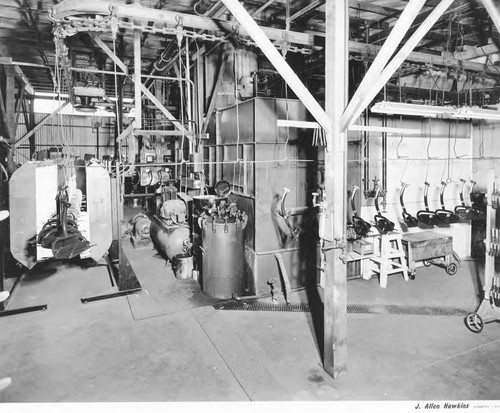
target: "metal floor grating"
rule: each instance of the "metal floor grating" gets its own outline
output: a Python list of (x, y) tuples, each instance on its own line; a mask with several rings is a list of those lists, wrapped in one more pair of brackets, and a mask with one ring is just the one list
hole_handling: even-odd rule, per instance
[[(463, 309), (451, 307), (426, 306), (390, 305), (358, 304), (351, 304), (346, 307), (349, 314), (364, 314), (387, 315), (414, 315), (437, 316), (466, 316), (470, 311)], [(241, 311), (264, 311), (287, 312), (310, 312), (310, 308), (308, 304), (304, 303), (288, 304), (282, 303), (278, 304), (266, 303), (248, 300), (250, 301), (234, 301), (217, 304), (213, 306), (216, 310)]]

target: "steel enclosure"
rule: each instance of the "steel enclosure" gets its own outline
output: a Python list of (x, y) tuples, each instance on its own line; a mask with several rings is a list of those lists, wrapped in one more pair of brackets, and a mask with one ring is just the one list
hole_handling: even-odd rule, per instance
[[(53, 162), (27, 162), (13, 173), (10, 183), (10, 208), (11, 212), (10, 231), (11, 251), (15, 259), (25, 266), (30, 269), (38, 262), (52, 257), (52, 251), (37, 245), (37, 237), (46, 222), (56, 211), (56, 196), (59, 188), (68, 185), (71, 192), (71, 184), (62, 172), (62, 167)], [(84, 258), (91, 258), (97, 261), (104, 255), (109, 248), (112, 240), (111, 197), (110, 178), (108, 173), (101, 165), (85, 166), (85, 179), (86, 211), (80, 211), (78, 219), (78, 227), (84, 237), (90, 242), (91, 247), (80, 255)]]
[[(258, 97), (218, 111), (211, 125), (209, 140), (206, 153), (210, 161), (223, 162), (220, 167), (206, 169), (207, 174), (220, 172), (216, 178), (229, 181), (234, 193), (228, 198), (236, 202), (238, 209), (247, 212), (248, 224), (245, 235), (246, 255), (250, 267), (247, 283), (255, 293), (269, 293), (267, 281), (272, 278), (280, 278), (280, 269), (273, 253), (281, 252), (292, 288), (305, 286), (307, 281), (316, 282), (318, 246), (316, 211), (311, 208), (311, 192), (317, 191), (322, 167), (322, 152), (312, 145), (312, 129), (278, 128), (277, 123), (278, 119), (309, 121), (307, 110), (300, 101)], [(284, 187), (291, 189), (286, 199), (286, 209), (309, 206), (304, 214), (290, 217), (291, 224), (301, 230), (298, 240), (294, 240), (284, 220), (279, 214)]]
[(37, 262), (36, 239), (38, 233), (45, 223), (56, 210), (56, 198), (58, 187), (58, 166), (52, 162), (27, 162), (14, 172), (10, 180), (10, 247), (14, 258), (30, 270)]

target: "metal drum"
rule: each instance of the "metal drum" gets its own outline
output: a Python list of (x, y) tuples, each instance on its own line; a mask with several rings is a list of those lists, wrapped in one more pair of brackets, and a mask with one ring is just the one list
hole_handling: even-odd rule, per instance
[(233, 294), (242, 295), (245, 281), (245, 274), (246, 268), (245, 261), (244, 240), (243, 231), (247, 222), (246, 218), (242, 220), (238, 219), (227, 220), (232, 222), (226, 222), (218, 218), (208, 217), (210, 218), (202, 217), (199, 221), (202, 232), (202, 276), (201, 283), (203, 292), (211, 297), (221, 299), (231, 298)]

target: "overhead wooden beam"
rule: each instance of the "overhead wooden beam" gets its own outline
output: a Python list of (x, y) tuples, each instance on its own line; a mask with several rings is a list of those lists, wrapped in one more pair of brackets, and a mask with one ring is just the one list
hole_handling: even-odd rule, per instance
[(117, 137), (116, 139), (116, 143), (119, 143), (130, 135), (134, 132), (134, 122), (131, 122), (127, 127), (127, 128), (120, 133)]
[(15, 140), (16, 121), (15, 88), (15, 72), (13, 66), (4, 66), (5, 76), (6, 74), (5, 83), (5, 113), (7, 122), (5, 126), (8, 133), (9, 140)]
[(19, 97), (18, 95), (15, 111), (15, 123), (14, 136), (16, 136), (18, 124), (19, 122), (19, 117), (21, 113), (25, 96), (25, 89), (24, 85), (22, 85), (19, 92)]
[[(387, 37), (391, 31), (393, 24), (396, 24), (397, 20), (392, 24), (390, 24), (388, 28), (376, 33), (369, 38), (369, 43), (379, 43), (384, 41)], [(421, 13), (415, 20), (412, 28), (409, 32), (409, 34), (412, 34), (413, 30), (416, 30), (434, 10), (434, 7)], [(462, 12), (469, 8), (471, 4), (465, 3), (459, 5), (453, 9), (448, 11), (443, 14), (443, 17), (455, 13)], [(428, 2), (427, 2), (426, 6), (428, 7), (432, 5)]]
[(31, 136), (39, 130), (44, 125), (54, 116), (56, 115), (69, 104), (69, 101), (65, 101), (63, 104), (58, 107), (58, 108), (48, 115), (41, 121), (32, 129), (24, 135), (18, 140), (13, 144), (14, 148), (17, 148), (25, 141)]
[(476, 59), (477, 58), (486, 57), (491, 54), (499, 53), (500, 51), (499, 47), (494, 43), (486, 45), (467, 49), (462, 52), (456, 52), (454, 55), (455, 58), (462, 60)]
[(148, 135), (169, 136), (173, 136), (175, 137), (184, 135), (187, 136), (193, 136), (193, 132), (191, 132), (187, 131), (183, 133), (182, 131), (176, 130), (146, 130), (134, 129), (134, 133), (137, 135)]
[(324, 278), (324, 348), (323, 363), (325, 369), (334, 379), (347, 373), (347, 274), (346, 263), (342, 260), (346, 239), (346, 174), (347, 132), (341, 129), (341, 117), (347, 102), (348, 80), (348, 33), (349, 29), (348, 0), (326, 0), (326, 22), (325, 73), (326, 77), (325, 94), (326, 109), (331, 121), (331, 147), (325, 153), (325, 172), (326, 208), (323, 212), (327, 227), (322, 230), (322, 238), (329, 242), (323, 245), (326, 262)]
[(342, 117), (342, 129), (345, 130), (362, 112), (366, 108), (376, 95), (390, 79), (396, 71), (407, 58), (413, 50), (423, 38), (428, 31), (442, 15), (447, 8), (452, 4), (454, 0), (442, 0), (439, 4), (428, 17), (419, 27), (387, 65), (377, 78), (373, 84), (367, 86), (366, 90), (361, 90), (357, 100), (352, 104), (354, 108), (348, 108)]
[(262, 12), (263, 11), (275, 2), (275, 0), (268, 0), (261, 6), (254, 11), (249, 14), (252, 16), (252, 17)]
[(390, 33), (386, 41), (379, 51), (352, 98), (344, 114), (344, 118), (348, 119), (352, 119), (357, 108), (365, 97), (366, 89), (370, 88), (376, 80), (391, 58), (410, 27), (425, 3), (425, 0), (411, 0), (403, 11), (394, 28)]
[[(8, 57), (0, 57), (0, 64), (5, 65), (10, 65), (14, 67), (15, 75), (16, 78), (24, 85), (25, 91), (26, 94), (31, 96), (34, 95), (35, 91), (33, 87), (28, 79), (25, 75), (22, 70), (18, 65), (13, 62), (12, 58)], [(45, 67), (44, 64), (43, 67)]]
[(292, 15), (287, 19), (287, 23), (290, 24), (294, 21), (312, 11), (316, 9), (325, 3), (325, 0), (315, 0), (310, 3), (310, 4), (298, 11)]
[(94, 41), (110, 58), (123, 72), (123, 73), (128, 75), (128, 68), (123, 62), (107, 45), (99, 36), (95, 34), (91, 34), (91, 36)]
[(354, 0), (350, 0), (350, 8), (353, 9), (381, 15), (385, 16), (392, 17), (396, 14), (400, 14), (402, 10), (397, 9), (379, 5), (373, 4), (366, 2), (362, 2)]
[(5, 106), (4, 95), (2, 91), (0, 86), (0, 113), (3, 125), (3, 129), (5, 136), (2, 137), (9, 141), (10, 141), (10, 132), (7, 125), (8, 125), (7, 111)]
[(487, 11), (490, 17), (498, 32), (500, 32), (500, 11), (498, 6), (491, 0), (481, 0), (481, 2)]
[(212, 114), (215, 108), (217, 100), (219, 90), (223, 80), (223, 75), (225, 70), (229, 55), (227, 48), (225, 48), (222, 52), (221, 60), (216, 80), (210, 100), (210, 102), (207, 110), (206, 115), (201, 132), (202, 133), (206, 133), (210, 120)]
[[(441, 55), (433, 55), (425, 53), (412, 51), (407, 57), (405, 61), (444, 67), (459, 67), (464, 70), (489, 74), (499, 76), (500, 74), (500, 68), (494, 65), (490, 64), (489, 65), (456, 58), (450, 53), (443, 52)], [(349, 41), (349, 49), (351, 53), (358, 53), (368, 57), (375, 56), (379, 53), (381, 46), (375, 45), (369, 45), (359, 42)]]
[[(139, 83), (139, 87), (146, 97), (151, 100), (154, 105), (165, 115), (167, 119), (171, 121), (174, 126), (178, 129), (183, 132), (188, 136), (188, 131), (172, 114), (149, 90), (148, 88), (141, 83)], [(137, 87), (137, 83), (135, 86)]]
[[(136, 101), (142, 98), (137, 99), (137, 94), (139, 90), (139, 97), (141, 92), (145, 94), (148, 98), (166, 117), (169, 120), (180, 130), (187, 133), (187, 130), (171, 113), (149, 90), (142, 82), (137, 82), (135, 76), (129, 78), (134, 82)], [(113, 52), (102, 40), (99, 36), (94, 35), (93, 38), (96, 42), (115, 63), (119, 67), (121, 68), (125, 75), (128, 73), (128, 69), (121, 59), (117, 56)]]
[(45, 51), (45, 46), (43, 43), (42, 36), (38, 27), (38, 23), (34, 16), (33, 12), (30, 5), (29, 0), (24, 0), (24, 8), (25, 8), (32, 28), (35, 34), (35, 39), (38, 45), (38, 49), (41, 57), (45, 65), (49, 68), (51, 76), (52, 81), (56, 86), (56, 80), (48, 59), (46, 49)]
[(254, 41), (271, 63), (278, 71), (285, 81), (319, 124), (329, 133), (331, 124), (329, 117), (297, 75), (284, 59), (282, 55), (271, 42), (264, 31), (261, 29), (240, 3), (236, 0), (222, 0), (228, 9), (238, 21), (241, 26)]

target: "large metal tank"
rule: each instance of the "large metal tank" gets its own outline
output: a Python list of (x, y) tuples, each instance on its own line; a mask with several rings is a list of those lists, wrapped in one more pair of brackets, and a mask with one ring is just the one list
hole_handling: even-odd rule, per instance
[(245, 285), (246, 266), (244, 244), (244, 231), (247, 221), (239, 219), (233, 219), (231, 223), (215, 217), (203, 217), (199, 219), (199, 224), (202, 229), (202, 274), (201, 283), (203, 292), (213, 298), (224, 299), (231, 298), (232, 294), (242, 295)]
[(159, 253), (165, 258), (171, 261), (177, 256), (189, 253), (191, 249), (190, 234), (188, 225), (174, 224), (170, 221), (156, 216), (151, 216), (150, 236), (155, 246)]

